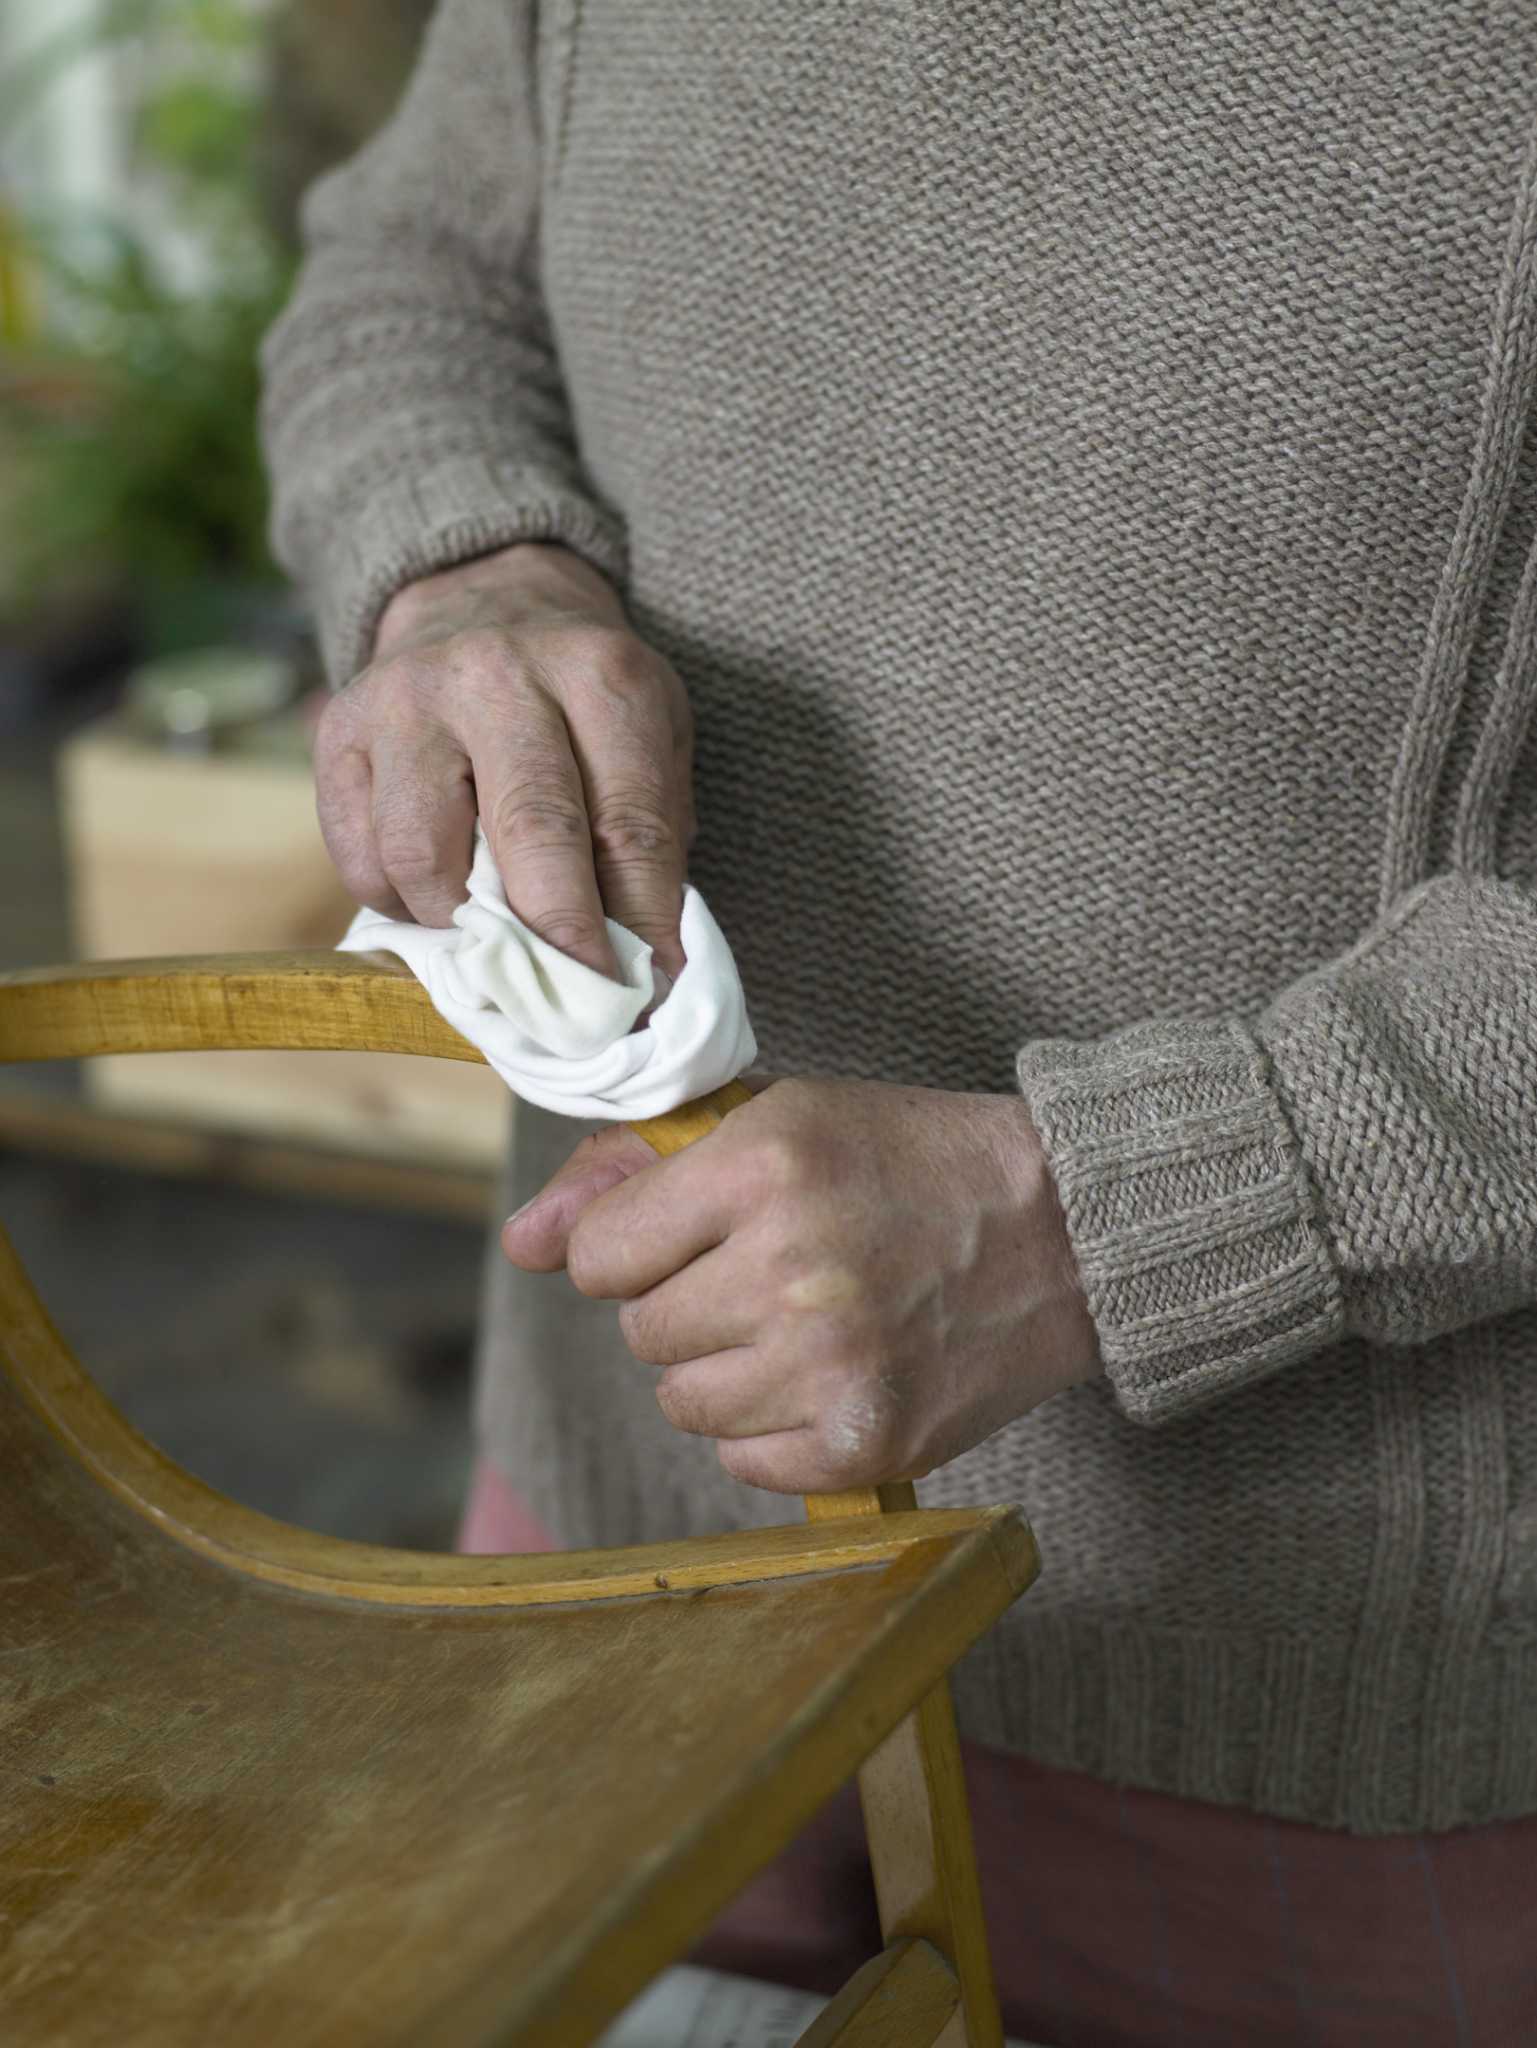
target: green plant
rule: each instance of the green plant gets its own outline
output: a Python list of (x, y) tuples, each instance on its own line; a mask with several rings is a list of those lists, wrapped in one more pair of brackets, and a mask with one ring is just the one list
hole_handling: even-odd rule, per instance
[(134, 206), (100, 219), (58, 210), (22, 221), (19, 240), (36, 277), (42, 319), (31, 337), (7, 351), (0, 389), (0, 439), (14, 478), (4, 513), (9, 591), (0, 595), (13, 616), (87, 585), (131, 592), (155, 644), (185, 642), (199, 589), (274, 581), (264, 539), (265, 488), (255, 436), (258, 342), (285, 295), (291, 261), (263, 218), (254, 187), (253, 147), (262, 105), (257, 16), (239, 0), (119, 0), (100, 14), (92, 40), (63, 31), (0, 83), (0, 121), (88, 48), (109, 42), (131, 87)]

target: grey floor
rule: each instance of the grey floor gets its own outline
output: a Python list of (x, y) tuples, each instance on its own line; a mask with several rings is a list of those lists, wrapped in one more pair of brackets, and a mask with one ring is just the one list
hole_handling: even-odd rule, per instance
[[(450, 1546), (469, 1457), (468, 1367), (484, 1238), (463, 1225), (324, 1204), (0, 1150), (0, 1217), (65, 1335), (103, 1390), (168, 1453), (223, 1491), (262, 1510), (331, 1534), (432, 1548)], [(43, 963), (67, 952), (65, 879), (54, 808), (51, 759), (59, 731), (0, 734), (0, 970)], [(69, 1088), (71, 1070), (0, 1070), (2, 1084)]]

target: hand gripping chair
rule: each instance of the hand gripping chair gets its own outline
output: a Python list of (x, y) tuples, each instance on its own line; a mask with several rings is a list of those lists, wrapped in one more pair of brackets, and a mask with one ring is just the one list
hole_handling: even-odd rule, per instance
[[(1037, 1557), (1016, 1509), (919, 1512), (908, 1485), (808, 1500), (809, 1523), (608, 1552), (472, 1558), (369, 1547), (301, 1531), (229, 1502), (163, 1457), (110, 1407), (62, 1342), (0, 1235), (0, 2029), (6, 2048), (513, 2048), (575, 2048), (590, 2041), (858, 1771), (886, 1945), (810, 2027), (804, 2048), (998, 2048), (1000, 2037), (945, 1671), (1031, 1582)], [(98, 964), (0, 977), (0, 1060), (237, 1047), (380, 1050), (476, 1059), (394, 961), (323, 953)], [(702, 1137), (748, 1093), (738, 1084), (636, 1128), (662, 1153)]]

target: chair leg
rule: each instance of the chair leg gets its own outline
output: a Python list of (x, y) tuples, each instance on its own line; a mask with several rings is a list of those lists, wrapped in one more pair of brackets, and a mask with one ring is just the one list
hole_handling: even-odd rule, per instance
[(905, 1940), (892, 1946), (863, 1966), (800, 2037), (794, 2048), (943, 2048), (960, 2016), (960, 1992), (953, 1970), (929, 1943)]
[[(948, 1683), (942, 1681), (864, 1764), (859, 1783), (883, 1935), (889, 1945), (908, 1937), (931, 1943), (953, 1966), (961, 1986), (962, 2010), (939, 2038), (938, 2048), (1002, 2048), (1003, 2037), (982, 1911), (969, 1808)], [(807, 1498), (808, 1518), (818, 1520), (866, 1513), (914, 1511), (917, 1502), (911, 1484), (901, 1483), (858, 1492)]]

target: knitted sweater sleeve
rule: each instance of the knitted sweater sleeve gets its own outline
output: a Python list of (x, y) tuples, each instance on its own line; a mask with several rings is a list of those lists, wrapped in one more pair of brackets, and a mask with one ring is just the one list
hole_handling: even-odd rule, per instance
[(1280, 993), (1257, 1017), (1139, 1023), (1091, 1042), (1036, 1040), (1018, 1053), (1018, 1078), (1054, 1168), (1109, 1378), (1128, 1415), (1155, 1424), (1274, 1373), (1347, 1334), (1404, 1346), (1537, 1301), (1537, 894), (1509, 880), (1454, 872), (1410, 887), (1358, 945)]
[(559, 540), (614, 577), (623, 575), (623, 536), (582, 475), (537, 278), (541, 151), (532, 0), (441, 0), (412, 81), (394, 118), (360, 154), (314, 187), (304, 212), (306, 257), (292, 301), (266, 341), (263, 432), (274, 489), (273, 540), (277, 556), (313, 598), (329, 674), (342, 683), (367, 661), (381, 610), (404, 583), (519, 540)]

